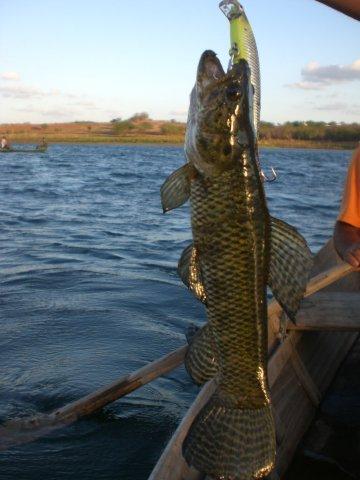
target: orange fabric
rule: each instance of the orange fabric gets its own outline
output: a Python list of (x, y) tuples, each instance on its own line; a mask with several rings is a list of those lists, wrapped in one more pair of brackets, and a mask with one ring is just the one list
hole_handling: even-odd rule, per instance
[(344, 191), (342, 203), (338, 220), (360, 228), (360, 145), (354, 153), (349, 167)]

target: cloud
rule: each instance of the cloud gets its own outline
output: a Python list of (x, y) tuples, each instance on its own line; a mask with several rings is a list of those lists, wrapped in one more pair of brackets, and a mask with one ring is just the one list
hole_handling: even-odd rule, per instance
[(17, 112), (29, 114), (33, 114), (37, 116), (45, 117), (49, 117), (72, 120), (74, 117), (78, 117), (82, 115), (89, 115), (85, 112), (95, 112), (99, 114), (112, 115), (114, 116), (117, 112), (98, 107), (92, 102), (80, 101), (76, 102), (58, 105), (57, 102), (50, 102), (53, 104), (45, 106), (44, 104), (34, 104), (24, 105), (18, 108), (14, 108)]
[(342, 82), (347, 81), (360, 80), (360, 59), (352, 63), (353, 64), (343, 66), (339, 65), (335, 65), (321, 66), (315, 62), (310, 62), (307, 66), (303, 68), (301, 72), (302, 76), (305, 81), (315, 82), (325, 84), (330, 84)]
[(301, 71), (302, 81), (295, 83), (286, 85), (286, 87), (310, 90), (318, 90), (330, 85), (360, 80), (360, 59), (359, 59), (348, 65), (332, 65), (322, 66), (315, 62), (308, 63)]
[[(98, 108), (96, 104), (94, 102), (86, 100), (76, 100), (78, 101), (71, 102), (69, 103), (73, 106), (79, 106), (88, 108), (92, 109), (96, 109)], [(71, 98), (73, 98), (72, 96)]]
[(54, 89), (47, 91), (34, 87), (25, 85), (0, 85), (0, 93), (3, 97), (17, 100), (19, 99), (23, 100), (42, 99), (53, 99), (57, 98), (69, 105), (73, 107), (79, 107), (91, 109), (96, 109), (98, 108), (95, 103), (84, 98), (84, 95), (79, 95), (68, 93), (64, 93), (57, 89)]
[(174, 111), (170, 111), (169, 114), (171, 116), (178, 117), (178, 116), (182, 117), (187, 116), (188, 112), (187, 110), (172, 110)]
[(321, 111), (332, 111), (341, 112), (344, 114), (350, 114), (348, 115), (358, 114), (358, 113), (360, 109), (360, 105), (356, 104), (348, 104), (340, 102), (336, 102), (338, 103), (330, 103), (316, 106), (315, 109)]
[(56, 96), (60, 94), (60, 92), (55, 90), (47, 92), (37, 88), (29, 86), (23, 85), (18, 85), (14, 86), (0, 86), (0, 94), (7, 98), (21, 99), (38, 98), (42, 98), (50, 96)]
[(46, 109), (33, 105), (29, 105), (27, 106), (14, 109), (19, 112), (40, 114), (45, 116), (47, 115), (51, 115), (55, 113), (61, 116), (65, 116), (64, 115), (69, 113), (69, 109), (57, 109), (56, 107), (52, 106), (50, 108)]
[(344, 103), (335, 103), (331, 104), (328, 104), (315, 106), (317, 110), (326, 111), (345, 111), (348, 107), (348, 105)]
[(6, 99), (12, 110), (16, 110), (20, 114), (30, 115), (37, 118), (38, 121), (58, 118), (62, 120), (66, 119), (71, 120), (74, 118), (93, 117), (93, 116), (105, 118), (109, 116), (118, 116), (119, 112), (113, 108), (119, 101), (114, 101), (109, 105), (107, 100), (101, 99), (93, 99), (88, 95), (80, 93), (65, 92), (58, 89), (47, 90), (37, 86), (27, 85), (21, 82), (14, 84), (0, 84), (0, 98)]
[(68, 109), (51, 109), (47, 110), (44, 110), (38, 113), (45, 117), (50, 117), (63, 118), (72, 117), (78, 113), (76, 111)]
[(15, 110), (22, 113), (26, 113), (40, 115), (44, 117), (68, 118), (72, 118), (74, 116), (78, 115), (79, 113), (78, 111), (67, 107), (62, 107), (50, 106), (50, 108), (42, 108), (38, 106), (30, 105), (26, 107), (16, 108)]
[(16, 81), (20, 80), (20, 77), (18, 73), (17, 72), (9, 71), (8, 72), (4, 72), (1, 74), (1, 78), (5, 80)]
[(317, 83), (313, 82), (295, 82), (297, 83), (287, 84), (286, 83), (285, 87), (298, 89), (309, 90), (320, 90), (324, 87), (323, 86)]

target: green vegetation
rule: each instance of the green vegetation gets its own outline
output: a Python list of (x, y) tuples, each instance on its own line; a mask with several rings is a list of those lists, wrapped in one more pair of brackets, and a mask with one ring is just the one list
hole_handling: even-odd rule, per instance
[[(183, 144), (187, 124), (174, 121), (152, 120), (146, 112), (140, 112), (126, 119), (118, 117), (108, 122), (99, 123), (90, 121), (84, 122), (79, 121), (70, 123), (45, 124), (33, 125), (28, 123), (18, 124), (6, 124), (0, 125), (0, 135), (7, 135), (11, 142), (26, 142), (37, 143), (43, 136), (48, 143), (66, 142), (83, 143), (154, 143)], [(261, 122), (260, 129), (260, 146), (275, 147), (324, 148), (346, 148), (353, 149), (360, 139), (360, 123), (349, 124), (332, 122), (328, 123), (311, 121), (303, 122), (298, 121), (279, 124), (267, 122)]]
[(296, 122), (286, 122), (283, 124), (277, 125), (267, 122), (261, 122), (260, 129), (260, 141), (264, 140), (267, 141), (275, 140), (298, 141), (325, 142), (355, 142), (360, 141), (360, 124), (356, 123), (348, 124), (342, 123), (338, 124), (334, 122), (327, 123), (310, 121), (304, 122), (294, 121)]
[(113, 124), (113, 130), (116, 135), (118, 135), (126, 132), (130, 132), (130, 131), (135, 129), (135, 127), (131, 121), (129, 120), (123, 120), (125, 121), (119, 120), (121, 121), (112, 122)]
[(173, 142), (183, 141), (186, 125), (182, 123), (176, 122), (174, 120), (168, 121), (155, 121), (149, 118), (149, 114), (145, 112), (135, 113), (132, 117), (124, 120), (120, 117), (113, 119), (110, 123), (112, 127), (114, 135), (119, 136), (124, 136), (129, 135), (133, 138), (135, 134), (137, 138), (138, 136), (148, 135), (160, 137), (170, 137), (174, 136)]
[(181, 123), (174, 122), (170, 122), (162, 125), (161, 129), (161, 133), (165, 135), (172, 134), (185, 135), (185, 133), (186, 125)]

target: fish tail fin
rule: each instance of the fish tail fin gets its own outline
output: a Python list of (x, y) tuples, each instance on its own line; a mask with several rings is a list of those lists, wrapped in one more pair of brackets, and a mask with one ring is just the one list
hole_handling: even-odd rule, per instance
[(207, 474), (211, 477), (228, 479), (233, 478), (248, 480), (255, 478), (261, 478), (270, 473), (274, 467), (276, 442), (275, 437), (275, 428), (270, 404), (254, 409), (241, 409), (227, 397), (217, 391), (202, 409), (192, 424), (183, 444), (183, 454), (188, 464)]

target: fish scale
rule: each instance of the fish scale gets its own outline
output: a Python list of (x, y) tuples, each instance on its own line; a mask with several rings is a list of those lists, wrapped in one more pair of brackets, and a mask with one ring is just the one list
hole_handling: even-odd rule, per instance
[[(255, 193), (262, 188), (259, 177), (249, 161), (248, 156), (243, 154), (243, 163), (236, 167), (236, 171), (223, 173), (215, 182), (204, 182), (200, 179), (194, 180), (191, 185), (192, 222), (194, 244), (199, 252), (204, 285), (208, 297), (207, 312), (210, 327), (213, 331), (218, 351), (223, 352), (218, 359), (221, 366), (220, 388), (236, 398), (235, 402), (239, 404), (240, 399), (244, 408), (252, 408), (268, 404), (268, 394), (265, 377), (256, 384), (253, 379), (258, 377), (259, 370), (266, 372), (267, 337), (266, 322), (266, 283), (269, 242), (268, 235), (269, 218), (263, 195)], [(222, 221), (215, 222), (219, 211), (228, 212), (228, 218), (222, 217)], [(254, 250), (254, 239), (256, 246)]]

